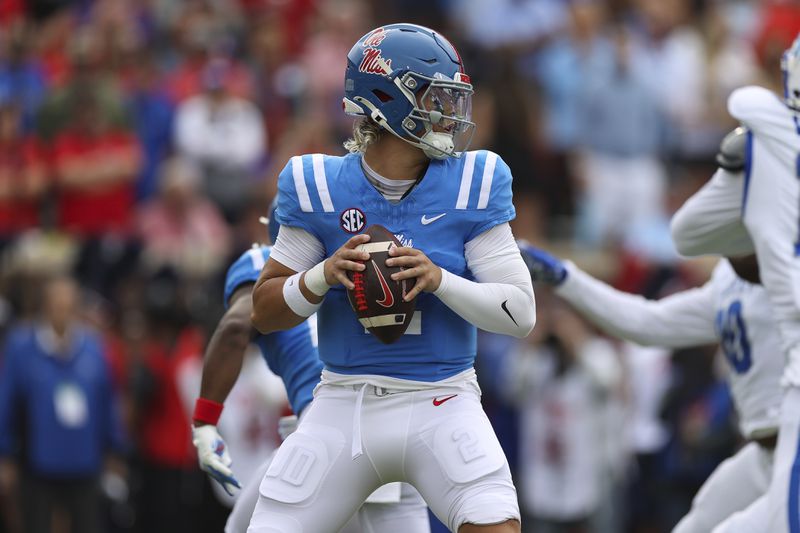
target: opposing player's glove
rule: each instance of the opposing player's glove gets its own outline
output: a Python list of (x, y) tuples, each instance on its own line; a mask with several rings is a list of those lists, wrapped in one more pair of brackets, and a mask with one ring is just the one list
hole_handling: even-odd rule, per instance
[(220, 484), (229, 495), (233, 496), (235, 491), (242, 487), (230, 468), (232, 461), (225, 442), (214, 425), (193, 426), (192, 432), (194, 445), (197, 451), (200, 468)]
[(523, 259), (530, 272), (532, 280), (535, 282), (556, 286), (560, 285), (566, 278), (568, 273), (564, 265), (561, 260), (535, 247), (524, 241), (518, 241), (518, 245)]

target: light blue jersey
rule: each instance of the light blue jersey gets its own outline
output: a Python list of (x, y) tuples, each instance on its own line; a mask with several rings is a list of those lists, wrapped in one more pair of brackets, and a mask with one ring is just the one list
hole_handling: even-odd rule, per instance
[[(361, 156), (355, 154), (339, 157), (318, 154), (293, 157), (279, 175), (279, 197), (276, 218), (283, 225), (301, 228), (318, 237), (328, 257), (351, 237), (373, 224), (380, 224), (394, 233), (403, 245), (420, 249), (437, 265), (456, 275), (471, 278), (464, 255), (464, 244), (490, 228), (514, 219), (510, 170), (498, 155), (487, 151), (471, 151), (456, 159), (432, 160), (424, 177), (408, 195), (397, 204), (390, 203), (367, 181), (361, 166)], [(366, 332), (349, 305), (345, 289), (340, 285), (330, 289), (318, 313), (319, 354), (327, 369), (343, 374), (373, 374), (420, 381), (436, 381), (448, 378), (472, 367), (476, 352), (476, 328), (456, 314), (430, 293), (419, 294), (416, 304), (416, 315), (405, 335), (393, 344), (385, 345)]]
[[(258, 336), (256, 342), (270, 370), (281, 378), (285, 386), (291, 407), (294, 413), (299, 415), (312, 400), (313, 389), (318, 384), (323, 366), (319, 359), (317, 348), (314, 346), (311, 328), (307, 321), (291, 329)], [(265, 246), (246, 251), (229, 269), (225, 280), (224, 299), (226, 308), (233, 293), (243, 284), (254, 283), (258, 278), (262, 268), (269, 256), (270, 248)]]

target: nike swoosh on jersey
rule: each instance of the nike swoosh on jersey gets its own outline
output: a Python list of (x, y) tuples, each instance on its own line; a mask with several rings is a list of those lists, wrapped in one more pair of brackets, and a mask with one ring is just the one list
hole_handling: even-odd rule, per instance
[(421, 224), (424, 225), (428, 225), (445, 216), (448, 213), (443, 213), (436, 216), (429, 218), (426, 217), (426, 215), (422, 215), (421, 220)]
[(433, 399), (433, 405), (435, 406), (439, 406), (449, 400), (457, 396), (458, 396), (458, 394), (454, 394), (440, 399), (435, 397)]
[(375, 300), (379, 305), (387, 308), (392, 306), (394, 303), (394, 299), (391, 291), (381, 271), (378, 267), (374, 260), (371, 260), (372, 263), (379, 280), (380, 285), (383, 292), (383, 300)]
[(505, 300), (505, 301), (501, 303), (501, 307), (505, 313), (509, 316), (514, 323), (514, 324), (518, 326), (518, 324), (508, 309), (506, 305), (508, 300)]

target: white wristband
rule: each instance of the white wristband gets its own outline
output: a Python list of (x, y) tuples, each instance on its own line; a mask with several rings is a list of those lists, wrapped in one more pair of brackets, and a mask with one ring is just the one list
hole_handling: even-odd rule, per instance
[(318, 296), (322, 297), (328, 292), (331, 287), (328, 284), (325, 278), (324, 269), (324, 261), (317, 264), (306, 272), (304, 278), (305, 284), (309, 291)]
[(283, 285), (283, 296), (288, 307), (296, 314), (303, 317), (308, 317), (315, 313), (321, 305), (321, 301), (319, 304), (314, 304), (308, 301), (302, 293), (300, 289), (300, 278), (303, 273), (296, 273), (288, 278)]

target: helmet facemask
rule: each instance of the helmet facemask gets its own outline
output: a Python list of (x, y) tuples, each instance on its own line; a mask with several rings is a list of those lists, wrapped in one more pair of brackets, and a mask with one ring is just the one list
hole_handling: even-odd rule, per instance
[(467, 149), (474, 133), (475, 125), (471, 120), (472, 106), (471, 98), (473, 90), (468, 77), (457, 72), (455, 81), (437, 73), (434, 77), (423, 76), (417, 73), (409, 72), (393, 80), (414, 107), (402, 123), (403, 132), (395, 132), (399, 136), (422, 149), (427, 156), (433, 159), (444, 159), (448, 157), (460, 157), (461, 153)]
[(783, 75), (784, 87), (784, 96), (786, 105), (795, 112), (800, 112), (800, 37), (798, 37), (790, 48), (784, 52), (781, 62), (781, 67)]

